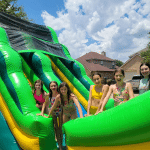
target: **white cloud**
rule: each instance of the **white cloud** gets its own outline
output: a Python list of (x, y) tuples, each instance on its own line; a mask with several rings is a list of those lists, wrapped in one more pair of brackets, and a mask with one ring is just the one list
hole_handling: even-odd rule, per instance
[(45, 11), (42, 12), (42, 16), (44, 20), (45, 25), (49, 26), (59, 33), (58, 36), (59, 42), (67, 46), (70, 53), (73, 58), (77, 58), (91, 51), (101, 52), (104, 50), (107, 56), (113, 59), (119, 59), (125, 62), (131, 54), (144, 48), (145, 48), (149, 40), (147, 34), (150, 30), (150, 1), (146, 0), (142, 0), (136, 3), (136, 0), (100, 0), (102, 1), (96, 0), (66, 0), (64, 2), (65, 10), (60, 11), (56, 12), (58, 17), (55, 17)]

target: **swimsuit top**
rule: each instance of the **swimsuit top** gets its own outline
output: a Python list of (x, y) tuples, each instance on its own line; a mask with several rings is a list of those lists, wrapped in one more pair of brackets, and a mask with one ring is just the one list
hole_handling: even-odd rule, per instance
[(149, 90), (149, 79), (142, 78), (140, 81), (139, 88), (139, 94), (142, 94)]
[(103, 94), (102, 92), (98, 92), (95, 90), (95, 86), (94, 84), (92, 91), (92, 98), (97, 99), (101, 99), (101, 98)]
[(45, 98), (44, 100), (43, 95), (42, 93), (38, 96), (36, 95), (36, 91), (35, 89), (34, 96), (34, 97), (37, 102), (37, 103), (42, 104), (45, 102)]
[[(60, 106), (60, 104), (59, 104), (54, 111), (55, 112), (60, 112), (61, 111)], [(52, 97), (50, 102), (51, 106), (53, 105), (55, 101), (55, 97)], [(49, 99), (50, 101), (50, 98)]]
[(69, 104), (68, 101), (65, 101), (64, 103), (63, 110), (67, 111), (71, 111), (76, 110), (76, 108), (74, 104), (73, 100), (69, 100)]
[[(129, 95), (127, 89), (125, 88), (125, 86), (123, 88), (121, 88), (120, 93), (113, 93), (113, 97), (114, 99), (119, 98), (119, 100), (121, 100), (121, 101), (126, 101), (129, 100)], [(115, 106), (117, 106), (120, 103), (115, 101)], [(117, 88), (117, 90), (119, 89)], [(126, 85), (126, 84), (125, 84)]]

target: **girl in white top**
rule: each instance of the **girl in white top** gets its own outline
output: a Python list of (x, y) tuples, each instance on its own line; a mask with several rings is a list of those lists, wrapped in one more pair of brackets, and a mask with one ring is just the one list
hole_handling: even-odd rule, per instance
[(142, 79), (140, 80), (139, 89), (139, 94), (143, 94), (144, 93), (150, 89), (150, 82), (149, 84), (150, 76), (150, 64), (146, 63), (142, 63), (140, 66), (140, 72)]

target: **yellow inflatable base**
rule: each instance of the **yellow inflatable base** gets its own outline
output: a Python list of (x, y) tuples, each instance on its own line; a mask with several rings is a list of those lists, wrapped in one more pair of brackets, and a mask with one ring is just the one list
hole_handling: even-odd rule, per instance
[(1, 94), (0, 95), (0, 109), (9, 126), (10, 129), (17, 141), (21, 148), (25, 150), (40, 150), (39, 143), (39, 138), (37, 137), (31, 136), (22, 131), (18, 125), (17, 124), (8, 108)]

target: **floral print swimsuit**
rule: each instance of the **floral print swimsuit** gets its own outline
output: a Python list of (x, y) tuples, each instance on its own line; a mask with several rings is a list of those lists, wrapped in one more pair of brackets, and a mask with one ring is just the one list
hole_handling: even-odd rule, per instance
[[(118, 99), (123, 102), (123, 101), (126, 101), (129, 100), (129, 93), (128, 93), (128, 90), (126, 89), (126, 84), (121, 89), (117, 88), (117, 86), (116, 86), (116, 90), (115, 91), (117, 91), (117, 92), (113, 93), (113, 97), (115, 102), (114, 104), (114, 106), (116, 106), (119, 105), (121, 103), (117, 101), (116, 99)], [(116, 100), (116, 101), (115, 100)]]

